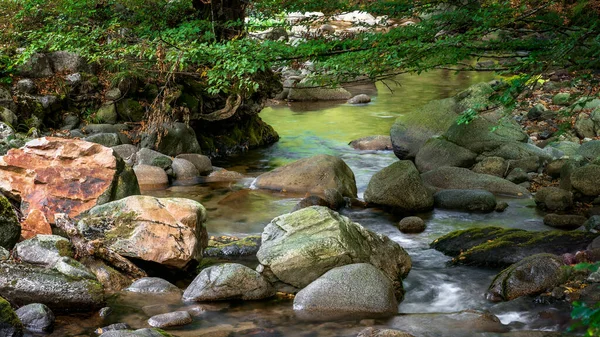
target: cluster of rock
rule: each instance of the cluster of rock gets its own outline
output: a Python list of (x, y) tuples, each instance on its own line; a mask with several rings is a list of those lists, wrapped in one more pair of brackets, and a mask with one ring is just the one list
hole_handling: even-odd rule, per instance
[[(0, 86), (0, 154), (11, 148), (19, 148), (29, 139), (37, 137), (47, 130), (60, 130), (60, 136), (80, 138), (109, 147), (124, 144), (140, 144), (140, 148), (148, 148), (173, 157), (183, 153), (204, 153), (211, 156), (228, 155), (278, 141), (278, 134), (258, 117), (266, 99), (274, 95), (279, 86), (274, 76), (271, 81), (275, 85), (265, 85), (263, 91), (245, 100), (238, 113), (240, 117), (236, 122), (205, 120), (204, 116), (225, 106), (227, 97), (215, 96), (207, 97), (200, 84), (192, 79), (182, 79), (178, 90), (166, 99), (174, 122), (165, 123), (160, 131), (142, 127), (143, 121), (147, 119), (147, 107), (161, 94), (156, 84), (149, 83), (133, 75), (121, 77), (107, 88), (97, 77), (100, 66), (72, 52), (59, 51), (48, 53), (39, 53), (32, 55), (28, 62), (16, 70), (20, 79), (10, 90)], [(41, 81), (64, 81), (63, 92), (48, 92), (41, 89)], [(190, 123), (177, 123), (184, 120)]]

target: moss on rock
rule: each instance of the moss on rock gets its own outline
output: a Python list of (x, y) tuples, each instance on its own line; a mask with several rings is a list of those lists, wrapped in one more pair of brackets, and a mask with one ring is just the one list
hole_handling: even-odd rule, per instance
[(598, 234), (574, 231), (570, 232), (558, 231), (535, 232), (516, 229), (505, 229), (498, 227), (484, 227), (452, 232), (434, 241), (431, 247), (453, 257), (453, 263), (458, 264), (498, 267), (505, 267), (535, 254), (548, 253), (559, 255), (584, 250)]

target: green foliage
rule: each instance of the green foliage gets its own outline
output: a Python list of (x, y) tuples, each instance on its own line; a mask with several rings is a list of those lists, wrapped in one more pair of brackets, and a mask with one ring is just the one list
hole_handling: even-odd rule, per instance
[(585, 333), (584, 337), (594, 337), (600, 335), (600, 303), (599, 303), (592, 307), (587, 306), (585, 303), (577, 302), (573, 302), (573, 309), (571, 315), (573, 319), (577, 320), (577, 323), (572, 326), (571, 329), (580, 328), (585, 328)]

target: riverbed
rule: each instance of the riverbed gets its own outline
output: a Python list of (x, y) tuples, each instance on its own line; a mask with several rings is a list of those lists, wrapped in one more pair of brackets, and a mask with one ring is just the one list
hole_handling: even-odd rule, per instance
[[(146, 321), (150, 315), (187, 308), (197, 317), (191, 325), (168, 331), (179, 336), (354, 336), (367, 326), (388, 327), (409, 331), (418, 337), (469, 336), (504, 336), (499, 331), (462, 324), (462, 314), (453, 314), (465, 310), (490, 311), (512, 330), (562, 331), (568, 326), (568, 309), (565, 305), (535, 303), (529, 297), (506, 303), (494, 304), (485, 299), (485, 291), (499, 270), (448, 265), (449, 258), (428, 247), (433, 240), (454, 230), (493, 225), (531, 230), (546, 230), (532, 199), (502, 199), (510, 205), (504, 213), (477, 214), (440, 210), (418, 215), (426, 221), (427, 229), (421, 234), (402, 234), (396, 227), (399, 218), (378, 209), (344, 209), (341, 213), (371, 230), (388, 236), (407, 250), (413, 260), (413, 268), (404, 282), (406, 296), (399, 306), (399, 315), (389, 319), (359, 319), (319, 322), (302, 321), (294, 315), (291, 299), (283, 296), (267, 301), (189, 305), (181, 303), (179, 298), (163, 298), (156, 304), (156, 299), (129, 295), (114, 296), (109, 302), (115, 311), (106, 322), (97, 317), (58, 317), (57, 329), (51, 336), (93, 335), (93, 329), (117, 322), (125, 322), (135, 328), (147, 327)], [(243, 155), (213, 164), (242, 173), (248, 177), (238, 182), (204, 183), (192, 186), (173, 186), (168, 189), (147, 193), (159, 197), (187, 197), (201, 202), (208, 210), (207, 227), (210, 235), (246, 236), (260, 233), (272, 218), (290, 211), (302, 196), (253, 189), (252, 182), (259, 174), (298, 159), (324, 153), (340, 157), (350, 166), (356, 177), (359, 197), (361, 197), (372, 175), (397, 160), (392, 151), (356, 151), (348, 145), (351, 140), (370, 135), (387, 134), (395, 119), (409, 114), (416, 108), (432, 100), (449, 97), (472, 84), (492, 79), (491, 75), (479, 73), (454, 73), (438, 71), (417, 76), (405, 75), (374, 86), (353, 89), (366, 91), (374, 97), (370, 104), (353, 106), (345, 103), (274, 104), (264, 109), (260, 116), (281, 135), (280, 141), (269, 148), (252, 151)], [(243, 261), (252, 266), (256, 261)]]

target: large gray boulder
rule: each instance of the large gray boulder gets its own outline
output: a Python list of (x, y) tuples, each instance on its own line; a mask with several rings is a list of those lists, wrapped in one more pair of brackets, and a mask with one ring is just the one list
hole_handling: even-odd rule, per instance
[(4, 195), (0, 194), (0, 247), (8, 249), (12, 249), (19, 239), (21, 234), (21, 227), (18, 219), (11, 204), (8, 200)]
[(468, 190), (450, 189), (448, 190), (442, 190), (434, 194), (434, 204), (436, 208), (459, 210), (471, 212), (483, 212), (485, 213), (494, 211), (497, 203), (495, 196), (490, 192), (483, 190)]
[(433, 206), (433, 197), (424, 185), (417, 169), (411, 161), (399, 161), (394, 163), (373, 175), (364, 194), (364, 198), (367, 203), (385, 206), (401, 212), (417, 212), (431, 209)]
[(423, 173), (444, 166), (469, 168), (474, 165), (477, 154), (465, 148), (461, 147), (442, 138), (431, 138), (421, 147), (416, 156), (415, 160), (415, 164), (418, 170)]
[(140, 144), (140, 148), (149, 148), (172, 157), (185, 153), (201, 153), (201, 149), (194, 130), (184, 123), (165, 124), (163, 134), (159, 138), (157, 132), (149, 131), (143, 134)]
[(31, 303), (39, 303), (44, 304), (54, 311), (65, 312), (83, 312), (96, 310), (104, 305), (104, 288), (97, 280), (83, 279), (76, 279), (65, 275), (55, 270), (26, 264), (0, 263), (0, 292), (6, 300), (17, 305), (23, 305)]
[(172, 164), (172, 159), (168, 156), (156, 151), (147, 148), (143, 148), (136, 152), (135, 157), (135, 161), (136, 165), (146, 165), (159, 167), (164, 170), (169, 169)]
[(48, 54), (48, 58), (52, 64), (52, 67), (55, 72), (64, 72), (77, 73), (79, 72), (94, 73), (98, 68), (96, 64), (90, 63), (83, 57), (75, 53), (66, 51), (56, 51)]
[(519, 262), (512, 265), (498, 274), (492, 282), (489, 288), (486, 296), (490, 299), (496, 301), (509, 301), (522, 296), (535, 295), (550, 290), (566, 281), (568, 277), (568, 272), (562, 258), (558, 256), (550, 254), (538, 254), (526, 258)]
[(198, 182), (198, 178), (200, 174), (198, 170), (194, 164), (187, 160), (180, 158), (175, 158), (172, 163), (172, 167), (173, 175), (178, 184), (194, 184)]
[(509, 167), (509, 163), (505, 159), (501, 157), (486, 157), (475, 165), (472, 170), (473, 172), (483, 174), (491, 175), (496, 176), (502, 178), (506, 176), (508, 172)]
[(584, 143), (578, 148), (577, 153), (578, 154), (582, 156), (586, 159), (590, 161), (592, 161), (600, 157), (600, 140), (594, 140)]
[(556, 187), (543, 187), (536, 192), (535, 198), (535, 202), (538, 207), (551, 211), (563, 211), (569, 209), (573, 207), (573, 193)]
[(15, 312), (26, 329), (33, 332), (45, 333), (49, 333), (53, 331), (55, 320), (55, 315), (46, 305), (39, 303), (33, 303), (21, 307)]
[(498, 177), (489, 175), (476, 173), (464, 168), (452, 167), (443, 167), (421, 174), (424, 184), (428, 185), (437, 190), (450, 189), (469, 189), (486, 190), (497, 195), (504, 195), (516, 197), (526, 197), (530, 195), (529, 191), (525, 188), (509, 181)]
[(69, 240), (63, 237), (55, 235), (43, 235), (39, 234), (32, 238), (18, 243), (15, 248), (17, 257), (24, 262), (46, 266), (53, 266), (62, 256), (70, 257), (74, 256), (71, 244)]
[(301, 193), (309, 193), (322, 196), (325, 195), (327, 190), (337, 190), (342, 196), (349, 197), (357, 197), (357, 188), (354, 173), (342, 159), (330, 155), (322, 154), (296, 161), (261, 175), (255, 181), (255, 186), (264, 189)]
[(600, 195), (600, 165), (586, 165), (586, 166), (577, 168), (573, 171), (570, 177), (571, 184), (574, 189), (579, 192), (586, 196), (596, 196)]
[(144, 277), (133, 282), (128, 288), (124, 289), (124, 291), (145, 294), (163, 294), (174, 293), (178, 294), (183, 293), (181, 289), (169, 282), (163, 279), (155, 277)]
[(394, 154), (401, 160), (415, 158), (420, 149), (425, 143), (430, 138), (441, 134), (449, 128), (456, 120), (458, 116), (456, 110), (458, 105), (455, 98), (450, 98), (442, 100), (433, 101), (408, 115), (398, 118), (392, 126), (390, 130), (390, 135), (393, 147)]
[(256, 300), (270, 297), (275, 294), (275, 290), (267, 280), (260, 274), (254, 270), (240, 264), (230, 263), (208, 267), (202, 270), (192, 282), (183, 294), (183, 301), (195, 301), (200, 302), (207, 301), (230, 300), (238, 299), (245, 300)]
[(210, 158), (204, 155), (198, 154), (181, 154), (176, 157), (176, 159), (182, 159), (186, 160), (190, 162), (195, 166), (198, 171), (200, 175), (207, 175), (213, 171), (212, 164)]
[(279, 281), (297, 288), (303, 288), (332, 268), (355, 263), (370, 263), (381, 270), (393, 281), (398, 298), (402, 297), (402, 280), (410, 271), (411, 261), (409, 256), (402, 247), (385, 236), (372, 232), (327, 208), (318, 206), (313, 206), (290, 213), (274, 218), (265, 228), (262, 234), (262, 241), (257, 257), (260, 263), (259, 270), (271, 281)]
[(356, 315), (390, 315), (398, 312), (398, 304), (394, 295), (394, 288), (391, 280), (381, 271), (369, 263), (359, 263), (333, 268), (300, 291), (294, 298), (293, 309), (302, 316), (322, 317)]
[(448, 141), (468, 149), (476, 153), (481, 153), (494, 150), (508, 143), (513, 144), (516, 142), (525, 142), (529, 139), (518, 124), (511, 122), (500, 122), (495, 118), (487, 118), (482, 116), (473, 120), (470, 123), (456, 124), (451, 125), (444, 135)]
[(19, 337), (23, 336), (23, 326), (21, 322), (9, 303), (4, 298), (0, 297), (0, 336), (7, 337)]

